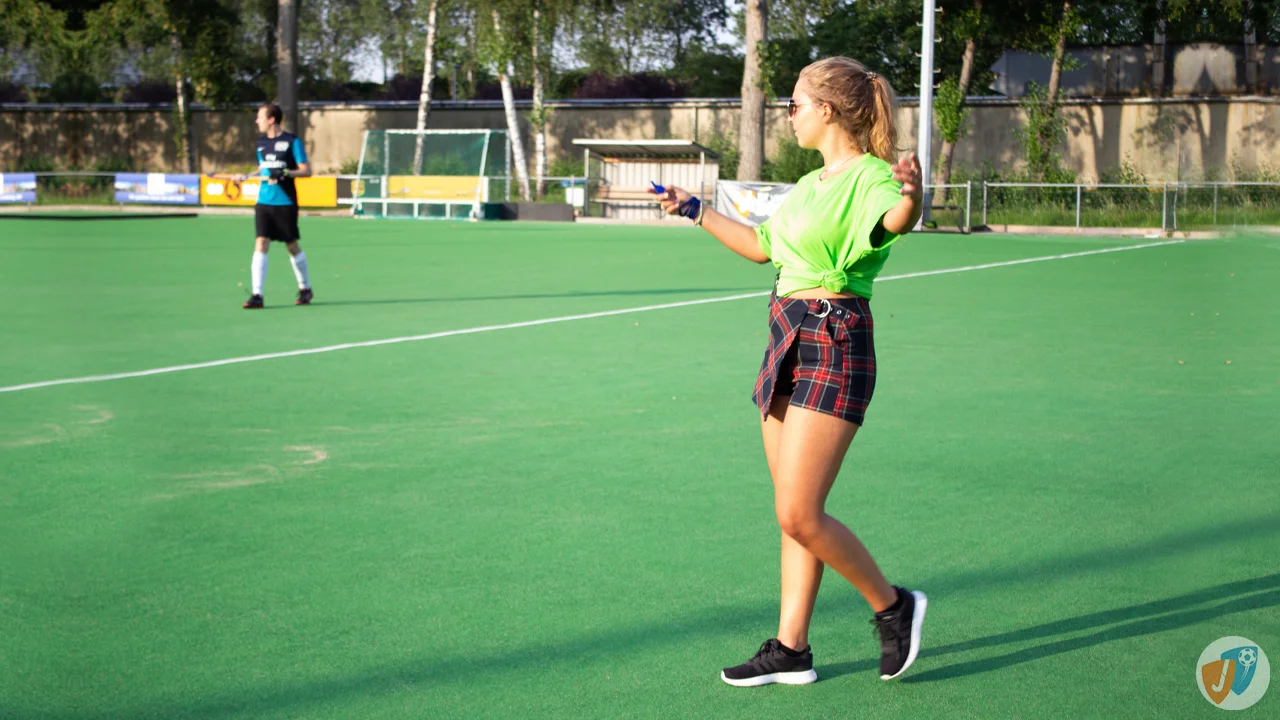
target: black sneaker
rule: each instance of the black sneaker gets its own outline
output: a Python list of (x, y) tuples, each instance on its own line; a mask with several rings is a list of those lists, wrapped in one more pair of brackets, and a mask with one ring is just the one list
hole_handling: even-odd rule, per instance
[(258, 295), (254, 294), (241, 306), (245, 309), (260, 309), (264, 308), (264, 300), (262, 295)]
[(297, 300), (295, 301), (295, 305), (309, 305), (313, 297), (313, 291), (309, 288), (299, 289)]
[(771, 638), (763, 643), (757, 653), (747, 662), (741, 665), (723, 670), (721, 677), (724, 682), (739, 687), (750, 687), (766, 685), (775, 683), (797, 685), (812, 683), (817, 680), (817, 675), (813, 668), (811, 648), (807, 648), (799, 655), (788, 654), (781, 643), (776, 639)]
[(896, 610), (877, 613), (871, 622), (876, 626), (881, 643), (880, 676), (883, 681), (898, 677), (916, 660), (921, 642), (921, 630), (927, 607), (927, 598), (924, 593), (896, 587), (902, 603)]

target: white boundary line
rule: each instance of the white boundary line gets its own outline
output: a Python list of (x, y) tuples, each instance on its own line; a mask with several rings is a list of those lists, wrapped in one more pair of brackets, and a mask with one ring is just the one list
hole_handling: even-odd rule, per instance
[[(455, 336), (644, 312), (769, 296), (769, 291), (621, 309), (496, 325), (468, 328), (416, 335), (241, 357), (121, 373), (42, 381), (0, 388), (0, 394), (61, 385), (91, 383), (148, 376), (274, 359), (324, 353), (343, 350), (421, 341)], [(1099, 249), (1072, 253), (880, 277), (877, 282), (955, 273), (1138, 249), (1182, 243), (1183, 239)]]

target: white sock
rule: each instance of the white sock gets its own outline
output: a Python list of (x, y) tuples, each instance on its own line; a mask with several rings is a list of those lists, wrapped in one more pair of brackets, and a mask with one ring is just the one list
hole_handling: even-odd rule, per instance
[(251, 267), (252, 294), (261, 296), (263, 293), (263, 288), (268, 266), (268, 255), (265, 253), (254, 251)]
[(291, 255), (291, 261), (300, 289), (308, 289), (309, 287), (307, 262), (305, 252), (300, 251), (297, 255)]

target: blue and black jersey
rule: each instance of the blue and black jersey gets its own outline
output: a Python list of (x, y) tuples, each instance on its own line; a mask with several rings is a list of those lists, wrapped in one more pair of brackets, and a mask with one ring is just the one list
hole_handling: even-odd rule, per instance
[(294, 170), (301, 163), (308, 162), (301, 140), (291, 133), (283, 132), (274, 138), (260, 137), (256, 143), (257, 157), (262, 178), (257, 203), (261, 205), (271, 205), (282, 206), (297, 205), (297, 194), (294, 177), (283, 177), (273, 184), (266, 181), (271, 175), (273, 170), (285, 169)]

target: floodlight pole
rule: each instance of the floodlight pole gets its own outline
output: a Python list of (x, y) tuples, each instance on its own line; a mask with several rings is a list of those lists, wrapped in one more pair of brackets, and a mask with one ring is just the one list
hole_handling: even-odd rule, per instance
[(923, 207), (921, 217), (915, 229), (920, 230), (925, 222), (930, 219), (931, 193), (928, 186), (931, 181), (932, 156), (931, 152), (932, 136), (935, 16), (936, 18), (935, 0), (923, 0), (922, 35), (920, 58), (919, 115), (917, 154), (922, 170)]

